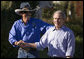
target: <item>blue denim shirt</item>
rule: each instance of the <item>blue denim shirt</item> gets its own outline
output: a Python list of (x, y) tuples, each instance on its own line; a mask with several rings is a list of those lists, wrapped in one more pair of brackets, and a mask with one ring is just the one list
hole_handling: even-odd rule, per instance
[(9, 33), (9, 42), (14, 46), (12, 47), (16, 47), (14, 44), (14, 42), (21, 40), (25, 41), (23, 42), (31, 43), (38, 42), (40, 39), (40, 35), (41, 33), (45, 33), (45, 32), (48, 28), (52, 26), (53, 25), (47, 24), (48, 23), (41, 21), (43, 20), (32, 18), (30, 18), (26, 25), (23, 23), (22, 19), (20, 19), (14, 22), (14, 23)]

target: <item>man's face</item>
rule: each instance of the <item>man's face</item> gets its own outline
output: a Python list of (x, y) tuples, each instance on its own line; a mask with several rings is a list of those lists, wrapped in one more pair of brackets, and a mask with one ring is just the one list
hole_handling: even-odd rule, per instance
[(30, 17), (30, 13), (28, 12), (22, 12), (22, 17), (29, 18)]
[[(31, 15), (32, 14), (28, 11), (21, 11), (20, 13), (22, 17), (24, 17), (29, 18)], [(27, 10), (29, 9), (25, 8), (23, 9)]]
[(53, 17), (53, 22), (56, 28), (61, 28), (64, 23), (64, 20), (61, 14), (54, 14)]

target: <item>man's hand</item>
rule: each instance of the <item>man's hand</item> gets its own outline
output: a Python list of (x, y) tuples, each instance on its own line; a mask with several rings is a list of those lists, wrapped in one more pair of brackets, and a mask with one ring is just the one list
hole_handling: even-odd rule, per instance
[(15, 42), (15, 45), (17, 45), (24, 49), (29, 48), (29, 47), (36, 48), (36, 44), (34, 43), (27, 43), (21, 40), (17, 42)]
[(20, 40), (20, 41), (15, 42), (15, 45), (22, 46), (23, 46), (24, 42), (25, 41)]
[(29, 47), (36, 48), (36, 44), (34, 43), (24, 43), (24, 47)]
[(29, 47), (28, 49), (28, 44), (25, 42), (21, 40), (17, 42), (15, 42), (15, 45), (17, 45), (23, 49), (28, 51), (29, 50), (31, 49)]
[(66, 56), (66, 58), (72, 58), (70, 56)]

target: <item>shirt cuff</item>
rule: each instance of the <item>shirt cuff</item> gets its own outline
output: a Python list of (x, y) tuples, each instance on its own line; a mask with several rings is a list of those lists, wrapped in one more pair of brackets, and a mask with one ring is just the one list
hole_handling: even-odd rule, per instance
[(73, 56), (73, 54), (72, 54), (68, 52), (67, 51), (66, 56), (74, 57)]
[(20, 47), (14, 44), (16, 41), (17, 40), (13, 40), (12, 43), (13, 47)]
[(43, 50), (43, 49), (40, 44), (39, 42), (35, 42), (36, 46), (36, 49), (39, 50)]

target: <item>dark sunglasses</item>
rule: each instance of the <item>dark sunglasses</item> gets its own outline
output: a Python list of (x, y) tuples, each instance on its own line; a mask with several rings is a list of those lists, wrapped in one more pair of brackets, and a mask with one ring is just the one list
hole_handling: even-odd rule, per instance
[(27, 13), (31, 13), (27, 11), (20, 11), (21, 15), (22, 14), (26, 13), (25, 14)]

